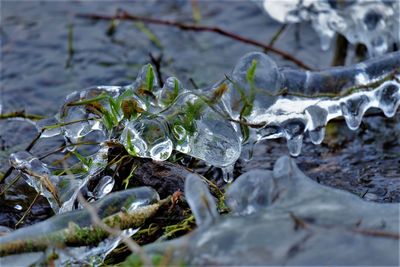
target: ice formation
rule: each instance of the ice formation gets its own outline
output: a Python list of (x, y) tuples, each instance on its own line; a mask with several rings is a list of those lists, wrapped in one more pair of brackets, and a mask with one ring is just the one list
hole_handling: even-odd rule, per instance
[[(207, 226), (213, 223), (219, 216), (219, 214), (216, 208), (216, 203), (213, 196), (211, 195), (205, 182), (198, 178), (199, 175), (193, 174), (186, 177), (185, 182), (185, 193), (191, 196), (187, 201), (192, 208), (193, 206), (192, 211), (196, 219), (196, 223), (200, 226)], [(199, 205), (196, 203), (202, 203)]]
[[(53, 118), (38, 122), (37, 127), (42, 133), (42, 139), (62, 135), (68, 145), (66, 149), (79, 155), (76, 144), (83, 141), (94, 141), (98, 143), (91, 155), (80, 158), (86, 171), (78, 175), (54, 176), (49, 168), (28, 152), (13, 153), (9, 159), (14, 168), (20, 171), (28, 184), (47, 198), (55, 212), (72, 211), (78, 191), (87, 187), (88, 182), (98, 178), (107, 165), (109, 147), (111, 143), (123, 145), (128, 153), (134, 156), (161, 161), (168, 160), (174, 151), (178, 151), (222, 169), (224, 180), (228, 182), (232, 181), (233, 166), (240, 156), (244, 159), (250, 159), (254, 144), (265, 139), (285, 138), (291, 156), (300, 155), (303, 140), (306, 135), (314, 144), (320, 144), (324, 137), (325, 125), (332, 119), (343, 115), (350, 130), (358, 129), (365, 112), (370, 108), (380, 108), (387, 117), (394, 116), (400, 104), (400, 51), (347, 67), (338, 67), (316, 72), (303, 71), (278, 67), (274, 61), (263, 53), (250, 53), (241, 58), (231, 74), (215, 85), (201, 90), (186, 90), (176, 78), (168, 78), (163, 87), (159, 87), (152, 65), (144, 66), (134, 83), (123, 87), (107, 86), (94, 87), (68, 96), (59, 113)], [(114, 181), (106, 176), (93, 191), (87, 194), (92, 199), (99, 199), (111, 191)]]
[(345, 36), (348, 41), (353, 44), (362, 43), (366, 46), (370, 55), (375, 56), (381, 55), (388, 51), (390, 45), (400, 42), (400, 5), (398, 0), (371, 0), (367, 1), (363, 0), (345, 1), (315, 0), (285, 0), (281, 1), (271, 0), (263, 0), (263, 7), (272, 18), (282, 23), (298, 23), (302, 21), (310, 21), (313, 27), (320, 37), (322, 49), (326, 50), (329, 48), (335, 33), (339, 33)]
[[(55, 247), (43, 252), (27, 253), (13, 255), (0, 258), (0, 263), (5, 266), (25, 266), (38, 265), (46, 261), (47, 256), (56, 250), (59, 258), (55, 260), (55, 265), (66, 266), (80, 266), (84, 263), (95, 265), (101, 264), (106, 256), (122, 241), (123, 236), (134, 234), (138, 229), (127, 229), (119, 236), (115, 236), (107, 238), (95, 246), (88, 246), (59, 248)], [(92, 225), (92, 221), (91, 216), (87, 209), (80, 209), (56, 215), (46, 220), (31, 226), (19, 229), (0, 237), (0, 255), (2, 250), (2, 245), (8, 245), (23, 240), (32, 240), (54, 234), (67, 229), (74, 225), (81, 227), (87, 227)], [(90, 205), (97, 211), (99, 218), (103, 219), (124, 210), (129, 212), (148, 205), (158, 202), (159, 198), (158, 194), (154, 189), (147, 187), (137, 187), (139, 188), (130, 189), (113, 193)]]
[[(169, 265), (183, 264), (200, 266), (209, 265), (217, 266), (238, 265), (247, 265), (300, 266), (325, 264), (329, 266), (359, 266), (364, 265), (395, 266), (399, 264), (398, 252), (400, 235), (399, 230), (399, 204), (381, 204), (364, 201), (351, 193), (323, 186), (306, 177), (297, 167), (293, 160), (285, 155), (277, 160), (273, 170), (253, 170), (242, 175), (233, 182), (226, 194), (226, 201), (233, 214), (216, 218), (212, 212), (216, 207), (197, 200), (198, 196), (191, 191), (185, 192), (185, 197), (188, 201), (192, 210), (210, 210), (208, 216), (214, 218), (213, 224), (209, 224), (195, 213), (197, 223), (205, 223), (190, 234), (168, 242), (154, 243), (145, 247), (145, 251), (151, 255), (169, 255)], [(185, 181), (192, 184), (194, 179), (198, 179), (197, 183), (202, 183), (199, 177), (193, 177)]]
[[(25, 151), (15, 153), (10, 156), (10, 161), (13, 167), (20, 172), (25, 181), (38, 192), (39, 192), (46, 197), (51, 207), (55, 213), (60, 213), (72, 210), (79, 191), (86, 186), (89, 180), (92, 179), (103, 170), (107, 163), (107, 154), (105, 149), (101, 149), (94, 157), (94, 160), (92, 166), (88, 172), (83, 175), (77, 176), (70, 174), (60, 176), (58, 175), (52, 175), (52, 173), (48, 166), (30, 153)], [(113, 178), (107, 176), (102, 178), (93, 191), (88, 193), (95, 199), (100, 199), (110, 192), (114, 182)]]

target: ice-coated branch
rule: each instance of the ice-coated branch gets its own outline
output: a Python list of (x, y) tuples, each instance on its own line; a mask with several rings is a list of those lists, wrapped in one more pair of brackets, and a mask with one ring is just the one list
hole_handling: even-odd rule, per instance
[(282, 74), (284, 78), (284, 88), (287, 88), (288, 94), (293, 93), (300, 93), (305, 96), (323, 95), (325, 93), (334, 97), (335, 97), (345, 94), (349, 94), (348, 90), (359, 88), (367, 88), (367, 85), (376, 82), (382, 82), (382, 79), (387, 75), (388, 80), (392, 80), (394, 76), (393, 75), (400, 72), (400, 52), (394, 52), (380, 57), (371, 59), (352, 66), (336, 67), (325, 70), (312, 72), (313, 71), (304, 71), (292, 69), (282, 69)]
[[(110, 232), (97, 225), (91, 225), (91, 218), (88, 210), (83, 209), (57, 215), (47, 220), (31, 226), (23, 228), (4, 236), (0, 237), (0, 256), (23, 253), (24, 252), (43, 251), (50, 246), (55, 247), (60, 247), (67, 246), (71, 247), (86, 246), (92, 246), (111, 236)], [(168, 200), (163, 200), (159, 201), (157, 193), (152, 188), (136, 188), (112, 194), (98, 203), (92, 204), (98, 211), (103, 223), (111, 228), (126, 229), (135, 229), (140, 227), (149, 218), (153, 216), (161, 205)], [(144, 195), (148, 195), (148, 199), (139, 198)]]

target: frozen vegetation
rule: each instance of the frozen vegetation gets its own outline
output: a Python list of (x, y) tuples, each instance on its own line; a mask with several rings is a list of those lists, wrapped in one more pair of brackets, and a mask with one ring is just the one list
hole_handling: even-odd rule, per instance
[[(225, 182), (231, 182), (234, 163), (240, 158), (250, 160), (253, 147), (257, 142), (266, 139), (285, 138), (291, 156), (300, 155), (304, 135), (308, 135), (313, 144), (320, 144), (324, 137), (325, 127), (329, 120), (343, 116), (349, 128), (353, 130), (358, 128), (366, 111), (371, 108), (380, 108), (387, 117), (393, 117), (400, 104), (400, 51), (348, 67), (338, 67), (316, 72), (302, 71), (278, 67), (267, 55), (260, 53), (250, 53), (241, 58), (231, 74), (214, 86), (199, 90), (184, 89), (176, 78), (168, 78), (163, 87), (159, 87), (152, 65), (144, 66), (133, 84), (122, 87), (100, 86), (69, 94), (57, 117), (36, 123), (42, 138), (63, 135), (67, 143), (72, 144), (66, 147), (81, 159), (86, 171), (78, 175), (66, 174), (62, 176), (52, 175), (48, 167), (28, 152), (19, 152), (11, 155), (10, 160), (13, 167), (21, 172), (27, 183), (46, 197), (56, 214), (72, 210), (79, 190), (86, 187), (87, 183), (107, 166), (109, 146), (122, 145), (133, 156), (162, 161), (168, 160), (174, 150), (204, 161), (209, 165), (222, 168)], [(89, 195), (94, 199), (99, 199), (112, 190), (114, 182), (112, 177), (106, 175)], [(77, 151), (75, 145), (88, 139), (97, 143), (92, 156), (84, 159)]]

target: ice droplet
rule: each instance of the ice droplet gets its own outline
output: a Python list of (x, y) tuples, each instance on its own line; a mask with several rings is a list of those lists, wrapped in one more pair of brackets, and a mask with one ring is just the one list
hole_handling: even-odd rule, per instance
[(229, 165), (229, 166), (221, 168), (222, 172), (223, 180), (227, 183), (231, 183), (233, 181), (234, 177), (233, 178), (234, 165)]
[(297, 157), (301, 152), (302, 143), (303, 139), (303, 135), (299, 135), (292, 138), (287, 139), (287, 145), (290, 155)]
[(350, 97), (343, 102), (341, 103), (341, 107), (343, 115), (349, 128), (352, 130), (357, 130), (361, 122), (363, 116), (365, 112), (369, 107), (370, 101), (368, 97), (369, 96), (362, 95), (360, 96)]
[(317, 128), (308, 132), (309, 134), (310, 139), (312, 142), (312, 143), (317, 145), (322, 143), (323, 140), (325, 135), (325, 127), (319, 127), (321, 128)]
[(377, 90), (377, 96), (379, 100), (379, 106), (387, 117), (393, 117), (400, 104), (400, 94), (399, 85), (395, 83), (391, 82), (387, 82), (384, 87), (383, 85), (380, 90)]

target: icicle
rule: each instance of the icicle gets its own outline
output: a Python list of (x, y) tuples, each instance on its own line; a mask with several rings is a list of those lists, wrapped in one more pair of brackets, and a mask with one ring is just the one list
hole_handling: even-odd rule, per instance
[(222, 172), (222, 176), (224, 181), (227, 183), (231, 183), (232, 182), (234, 177), (233, 178), (234, 165), (228, 165), (230, 166), (223, 167), (221, 168)]
[(292, 138), (287, 139), (287, 145), (290, 155), (294, 156), (295, 157), (299, 155), (300, 155), (301, 151), (302, 144), (303, 138), (302, 134)]
[(388, 82), (378, 90), (377, 89), (376, 96), (379, 101), (379, 107), (384, 113), (387, 117), (393, 117), (400, 104), (400, 95), (399, 84), (395, 82)]
[(325, 127), (319, 127), (321, 128), (317, 128), (308, 132), (309, 134), (310, 139), (312, 142), (312, 143), (317, 145), (322, 143), (323, 140), (325, 135)]
[(341, 103), (340, 103), (343, 115), (349, 128), (353, 130), (359, 129), (358, 128), (361, 123), (362, 118), (365, 112), (369, 107), (370, 101), (367, 95), (362, 95), (358, 97), (352, 97), (348, 99)]

